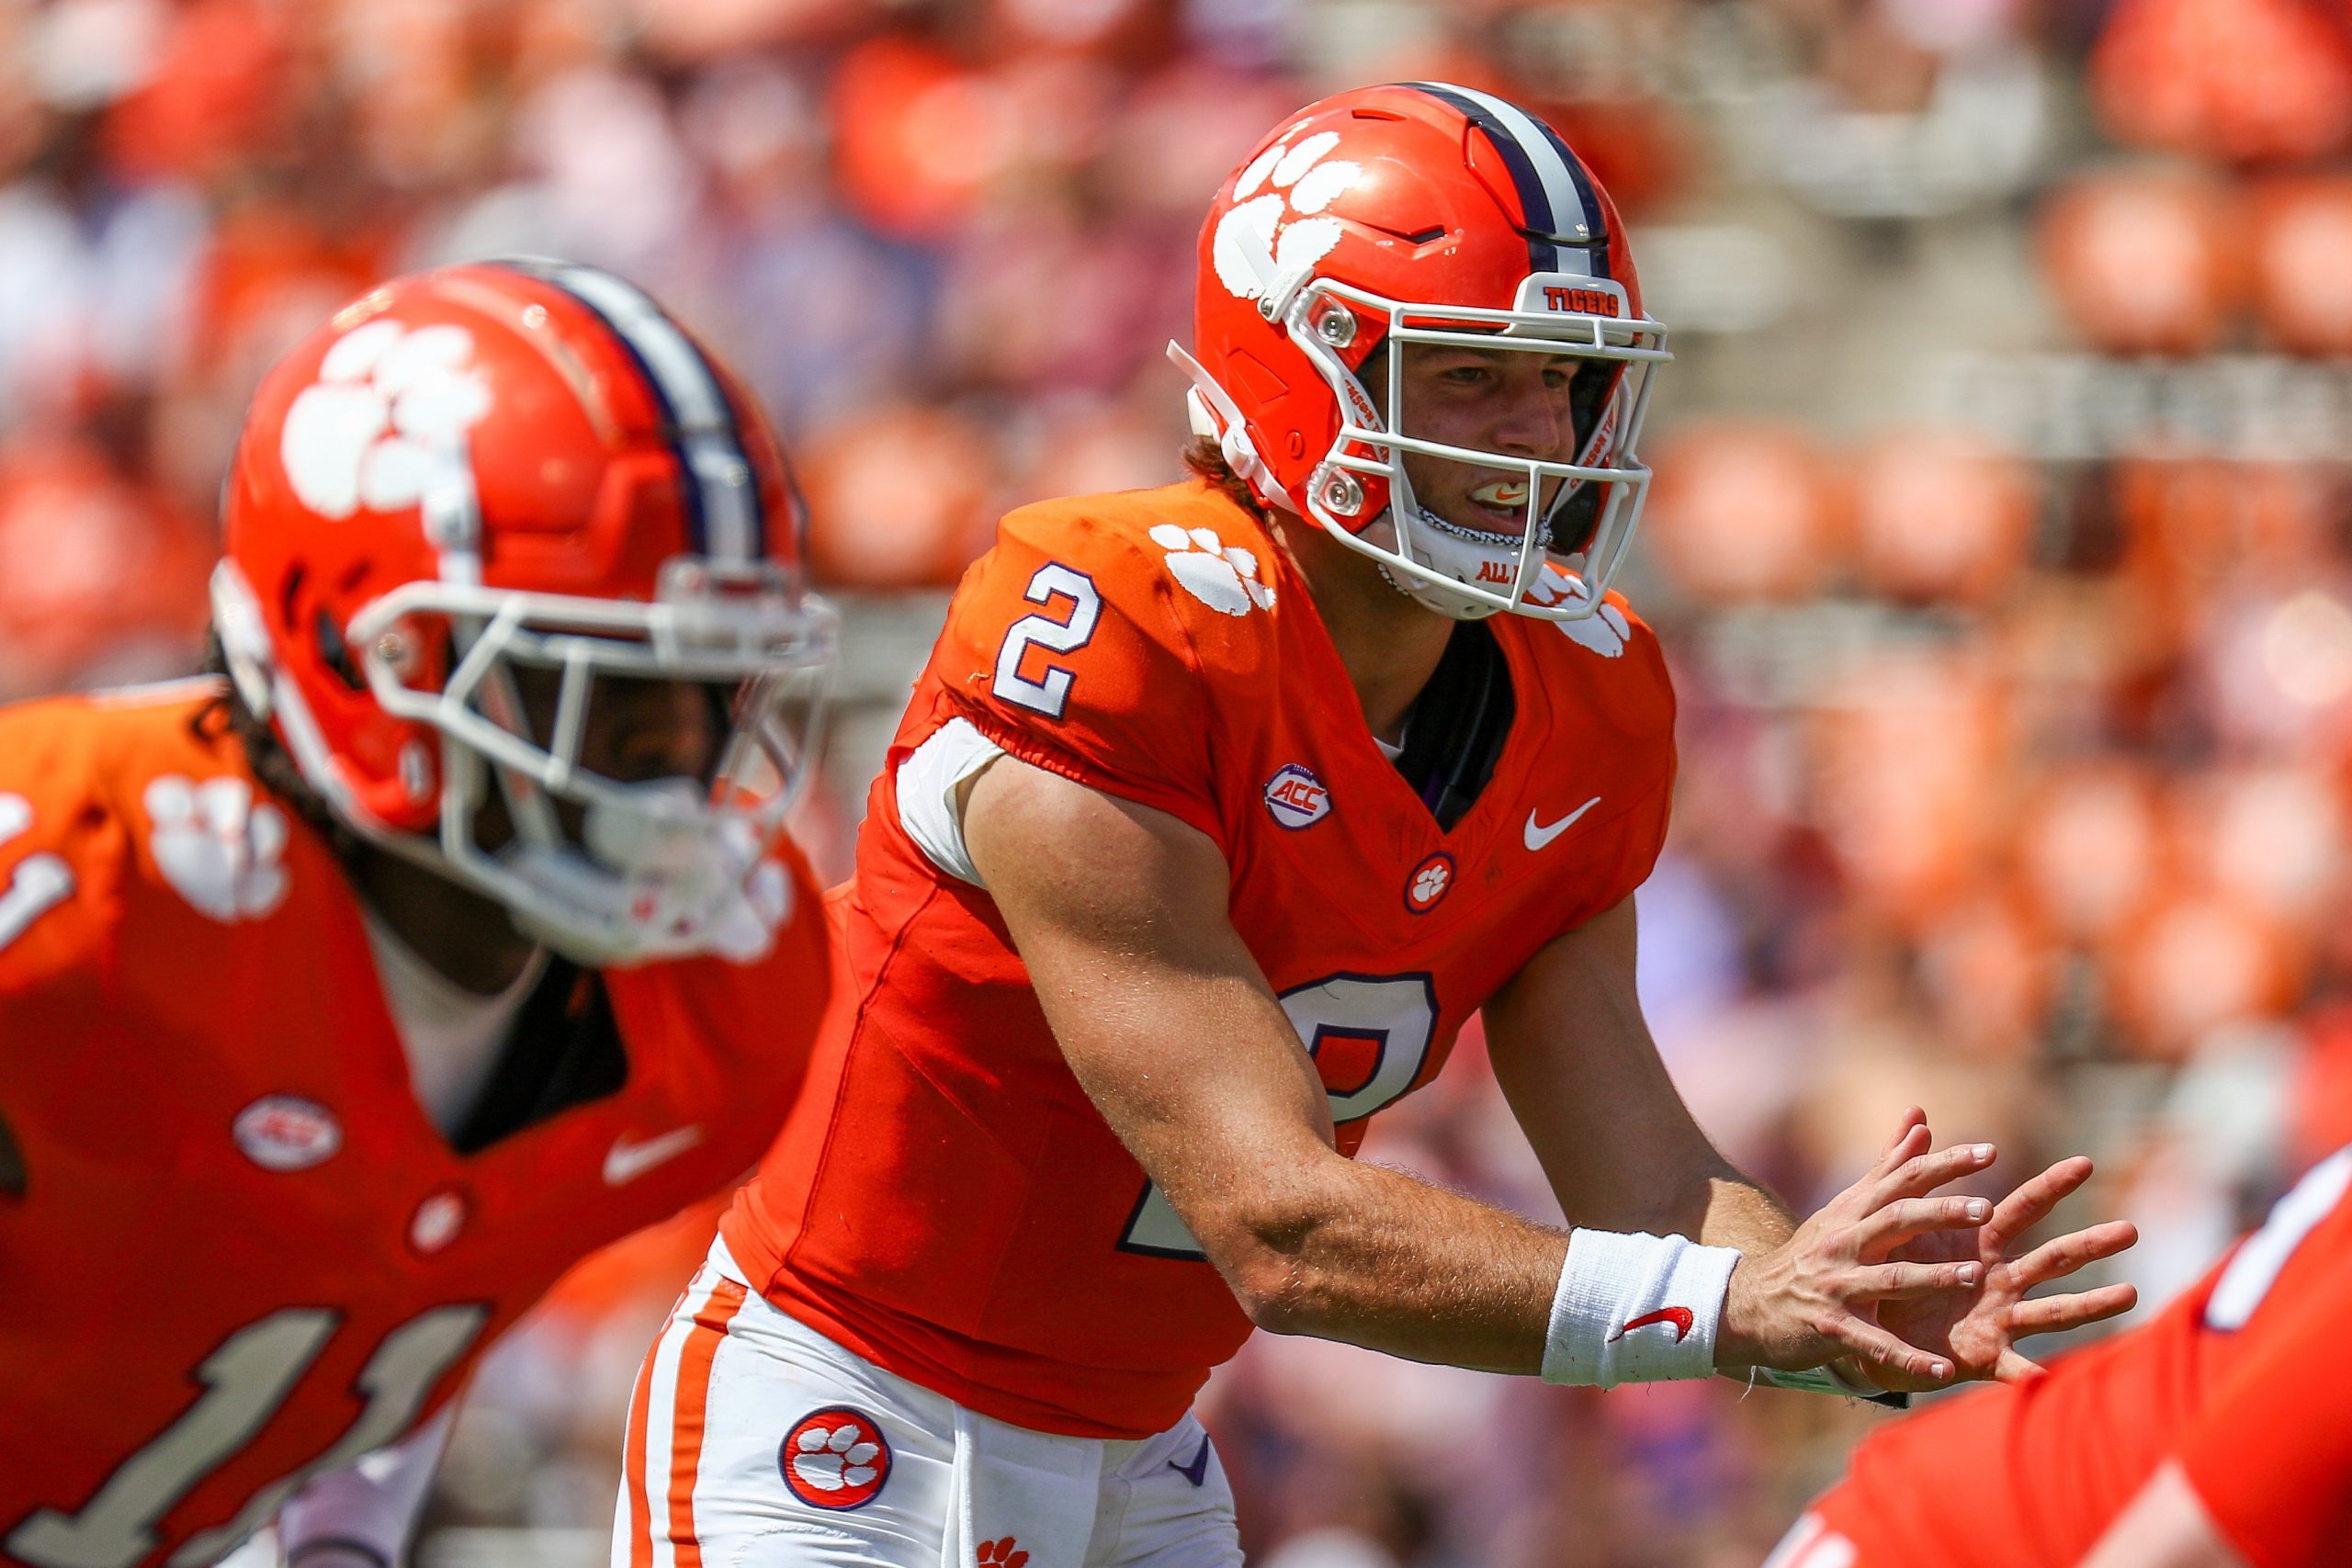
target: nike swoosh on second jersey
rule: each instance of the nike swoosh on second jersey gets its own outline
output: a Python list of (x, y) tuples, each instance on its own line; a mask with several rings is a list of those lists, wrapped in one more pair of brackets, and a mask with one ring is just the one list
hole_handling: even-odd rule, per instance
[(603, 1167), (603, 1179), (608, 1186), (623, 1186), (655, 1167), (697, 1145), (703, 1137), (699, 1124), (690, 1124), (641, 1142), (633, 1142), (627, 1134), (617, 1138), (606, 1155)]
[(1531, 852), (1541, 851), (1600, 801), (1597, 795), (1563, 818), (1550, 824), (1539, 824), (1536, 812), (1532, 808), (1523, 833), (1525, 847)]

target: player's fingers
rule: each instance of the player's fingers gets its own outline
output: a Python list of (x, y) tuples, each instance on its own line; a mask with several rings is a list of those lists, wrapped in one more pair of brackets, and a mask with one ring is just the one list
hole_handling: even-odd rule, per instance
[(1891, 1168), (1908, 1155), (1898, 1155), (1897, 1151), (1919, 1131), (1925, 1129), (1927, 1122), (1924, 1109), (1915, 1105), (1905, 1109), (1898, 1122), (1896, 1128), (1872, 1168), (1873, 1174)]
[(1882, 1381), (1906, 1382), (1927, 1387), (1941, 1386), (1953, 1379), (1954, 1371), (1951, 1361), (1913, 1346), (1867, 1320), (1849, 1314), (1832, 1322), (1827, 1330), (1830, 1337), (1867, 1362), (1891, 1375)]
[(2046, 1374), (2041, 1365), (2012, 1348), (2002, 1350), (1992, 1373), (1994, 1381), (2012, 1384), (2030, 1382)]
[(2094, 1171), (2091, 1160), (2078, 1156), (2061, 1160), (2021, 1184), (1997, 1204), (1989, 1229), (1997, 1239), (2006, 1240), (2021, 1235), (2048, 1216), (2057, 1204), (2082, 1186)]
[(2118, 1255), (2137, 1243), (2137, 1230), (2130, 1221), (2107, 1222), (2052, 1239), (2009, 1265), (2009, 1276), (2020, 1292), (2072, 1273), (2089, 1263)]
[(1995, 1146), (1990, 1142), (1953, 1145), (1944, 1149), (1910, 1157), (1874, 1182), (1871, 1194), (1871, 1208), (1877, 1209), (1900, 1199), (1925, 1195), (1951, 1181), (1989, 1167), (1997, 1156)]
[(2049, 1296), (2019, 1303), (2009, 1311), (2008, 1323), (2012, 1334), (2018, 1337), (2068, 1330), (2105, 1320), (2130, 1310), (2137, 1302), (2137, 1288), (2128, 1283), (2115, 1283), (2083, 1292)]
[(1896, 1262), (1859, 1270), (1857, 1296), (1864, 1300), (1905, 1299), (1949, 1292), (1974, 1289), (1983, 1280), (1983, 1266), (1975, 1261), (1938, 1263)]
[(1898, 1200), (1871, 1213), (1857, 1225), (1858, 1235), (1864, 1248), (1891, 1249), (1928, 1232), (1970, 1230), (1985, 1223), (1993, 1212), (1993, 1205), (1985, 1199), (1960, 1196)]

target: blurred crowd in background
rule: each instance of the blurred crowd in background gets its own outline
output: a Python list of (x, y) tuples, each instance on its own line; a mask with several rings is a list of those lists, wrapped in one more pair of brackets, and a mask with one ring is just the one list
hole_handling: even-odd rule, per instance
[[(244, 400), (273, 356), (375, 278), (436, 261), (520, 251), (582, 258), (633, 276), (726, 349), (778, 415), (810, 492), (814, 570), (847, 609), (848, 654), (828, 783), (801, 824), (820, 866), (842, 874), (866, 785), (956, 576), (1014, 502), (1177, 478), (1182, 385), (1160, 349), (1188, 331), (1198, 218), (1218, 181), (1283, 114), (1326, 90), (1389, 78), (1448, 78), (1504, 92), (1548, 114), (1616, 194), (1673, 350), (1645, 447), (1660, 476), (1628, 589), (1667, 643), (1682, 696), (1680, 796), (1668, 855), (1641, 897), (1647, 1010), (1683, 1089), (1725, 1152), (1804, 1209), (1845, 1183), (1913, 1100), (1947, 1137), (1998, 1139), (2007, 1172), (2076, 1149), (2103, 1165), (2074, 1214), (2126, 1213), (2148, 1233), (2124, 1271), (2161, 1300), (2314, 1154), (2352, 1134), (2352, 922), (2345, 919), (2352, 711), (2352, 0), (6, 0), (0, 4), (0, 699), (181, 672), (199, 655), (216, 491)], [(1205, 1396), (1255, 1561), (1287, 1568), (1751, 1565), (1877, 1413), (1805, 1396), (1680, 1384), (1600, 1397), (1261, 1336)], [(479, 1376), (434, 1508), (426, 1568), (601, 1562), (627, 1388), (652, 1325), (709, 1235), (703, 1213), (592, 1261)], [(1389, 1113), (1367, 1152), (1535, 1213), (1550, 1206), (1472, 1041), (1436, 1086)]]

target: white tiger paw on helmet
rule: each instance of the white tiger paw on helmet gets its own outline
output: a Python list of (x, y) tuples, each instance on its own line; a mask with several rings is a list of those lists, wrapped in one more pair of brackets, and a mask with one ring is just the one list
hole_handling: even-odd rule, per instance
[(341, 519), (360, 509), (389, 512), (418, 504), (446, 455), (459, 448), (464, 434), (491, 411), (491, 391), (471, 367), (473, 338), (463, 327), (439, 323), (411, 330), (392, 320), (378, 319), (355, 329), (331, 346), (320, 364), (320, 379), (298, 395), (284, 419), (279, 455), (289, 484), (303, 504), (324, 517)]

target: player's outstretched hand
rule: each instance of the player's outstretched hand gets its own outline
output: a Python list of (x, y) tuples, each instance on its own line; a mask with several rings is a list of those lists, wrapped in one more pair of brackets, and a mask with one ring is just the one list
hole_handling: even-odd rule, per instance
[(1931, 1196), (1937, 1189), (1994, 1163), (1991, 1144), (1962, 1144), (1930, 1153), (1926, 1116), (1910, 1111), (1878, 1162), (1771, 1251), (1743, 1258), (1732, 1275), (1715, 1339), (1715, 1366), (1728, 1371), (1763, 1366), (1791, 1372), (1849, 1356), (1886, 1387), (1939, 1388), (1958, 1376), (1951, 1350), (1941, 1343), (1908, 1344), (1879, 1323), (1881, 1305), (1922, 1296), (1973, 1295), (1984, 1278), (1984, 1262), (1973, 1253), (1937, 1261), (1896, 1259), (1895, 1249), (1931, 1231), (1972, 1232), (1991, 1220), (1994, 1207), (1981, 1198)]
[[(2115, 1316), (2136, 1303), (2136, 1289), (2123, 1282), (2027, 1301), (2028, 1292), (2130, 1248), (2138, 1239), (2130, 1222), (2111, 1221), (2063, 1235), (2013, 1258), (2010, 1252), (2019, 1236), (2048, 1216), (2059, 1202), (2080, 1187), (2093, 1172), (2090, 1159), (2077, 1156), (2059, 1161), (2021, 1184), (1994, 1205), (1988, 1221), (1973, 1229), (1938, 1229), (1920, 1233), (1897, 1245), (1893, 1258), (1917, 1266), (1976, 1265), (1983, 1274), (1974, 1289), (1884, 1300), (1878, 1313), (1880, 1324), (1903, 1342), (1952, 1362), (1960, 1378), (2018, 1382), (2040, 1374), (2041, 1368), (2014, 1347), (2031, 1335), (2066, 1330)], [(1934, 1385), (1906, 1381), (1900, 1368), (1869, 1367), (1864, 1373), (1889, 1389), (1912, 1391)]]

